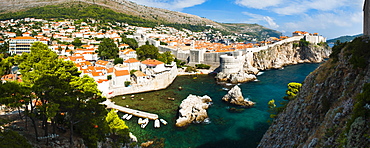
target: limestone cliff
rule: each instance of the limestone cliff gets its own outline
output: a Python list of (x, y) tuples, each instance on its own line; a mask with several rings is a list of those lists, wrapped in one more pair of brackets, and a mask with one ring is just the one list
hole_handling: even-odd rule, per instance
[(310, 62), (316, 63), (321, 62), (330, 55), (331, 51), (328, 47), (311, 44), (308, 44), (308, 46), (300, 46), (300, 42), (294, 41), (296, 42), (289, 42), (274, 46), (270, 47), (266, 50), (262, 50), (258, 52), (253, 53), (253, 60), (247, 58), (247, 60), (251, 60), (249, 63), (254, 67), (260, 70), (272, 69), (276, 68), (280, 68), (284, 66), (289, 65), (301, 63), (312, 63)]
[[(342, 44), (333, 48), (333, 53), (330, 60), (323, 64), (308, 76), (304, 82), (300, 92), (295, 99), (289, 102), (285, 109), (279, 114), (261, 140), (259, 147), (350, 147), (368, 147), (370, 144), (370, 65), (370, 39), (359, 38), (350, 43)], [(285, 59), (299, 59), (304, 60), (309, 58), (296, 58), (288, 57)], [(270, 64), (271, 67), (279, 66), (279, 64)], [(315, 62), (320, 59), (312, 58)], [(279, 49), (271, 51), (274, 52)]]

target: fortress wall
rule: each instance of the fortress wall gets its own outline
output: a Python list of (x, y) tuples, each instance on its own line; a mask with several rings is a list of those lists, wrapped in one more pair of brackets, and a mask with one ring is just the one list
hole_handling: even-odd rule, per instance
[(121, 95), (129, 94), (133, 94), (138, 93), (151, 91), (163, 89), (167, 88), (173, 82), (176, 77), (178, 73), (176, 64), (174, 64), (170, 71), (164, 72), (160, 74), (156, 75), (156, 77), (151, 79), (150, 81), (147, 81), (143, 83), (135, 84), (134, 84), (129, 87), (111, 87), (110, 90), (111, 94), (104, 94), (102, 95), (108, 98), (109, 98)]
[(245, 56), (237, 56), (221, 55), (220, 58), (220, 68), (221, 72), (226, 73), (237, 73), (241, 70), (243, 69), (243, 65), (245, 58)]

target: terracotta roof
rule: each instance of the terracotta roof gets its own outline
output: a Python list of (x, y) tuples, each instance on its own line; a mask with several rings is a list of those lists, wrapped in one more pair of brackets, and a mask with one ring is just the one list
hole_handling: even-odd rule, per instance
[(113, 73), (117, 76), (121, 76), (128, 75), (130, 74), (128, 70), (117, 70)]
[(124, 61), (124, 63), (132, 63), (141, 62), (139, 61), (138, 60), (134, 58), (130, 58), (130, 59)]
[(135, 71), (133, 74), (137, 77), (141, 77), (148, 76), (146, 74), (141, 71)]
[(112, 73), (114, 70), (113, 66), (112, 68), (108, 68), (107, 71), (107, 73)]
[(102, 83), (110, 80), (104, 79), (99, 79), (100, 80), (96, 81), (98, 83)]
[(95, 63), (97, 64), (102, 65), (107, 65), (109, 62), (108, 61), (99, 60)]
[(163, 62), (153, 59), (148, 59), (146, 60), (141, 62), (142, 64), (149, 65), (156, 65), (165, 64)]
[(101, 72), (98, 72), (94, 71), (96, 72), (91, 72), (91, 73), (94, 77), (97, 76), (101, 76), (105, 75)]
[(33, 37), (25, 36), (27, 37), (20, 37), (10, 38), (14, 40), (21, 39), (37, 39)]

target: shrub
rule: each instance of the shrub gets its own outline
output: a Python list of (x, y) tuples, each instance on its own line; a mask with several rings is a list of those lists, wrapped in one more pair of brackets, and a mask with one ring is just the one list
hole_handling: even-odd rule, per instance
[(209, 69), (210, 67), (210, 65), (202, 64), (197, 64), (195, 65), (197, 69)]
[(308, 46), (310, 42), (305, 40), (306, 39), (301, 39), (299, 42), (299, 46), (302, 47), (307, 47)]
[(196, 68), (189, 66), (185, 69), (185, 72), (196, 72)]
[(127, 87), (132, 83), (129, 81), (125, 81), (124, 83), (125, 87)]

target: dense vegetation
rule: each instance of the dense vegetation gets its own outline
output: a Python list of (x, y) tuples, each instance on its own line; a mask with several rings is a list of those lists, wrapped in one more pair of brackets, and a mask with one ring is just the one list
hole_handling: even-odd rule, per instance
[(210, 28), (210, 27), (200, 25), (180, 24), (169, 23), (161, 21), (153, 21), (134, 16), (116, 12), (108, 8), (103, 7), (98, 5), (91, 5), (83, 3), (71, 3), (68, 5), (64, 4), (47, 6), (28, 9), (30, 10), (8, 13), (0, 14), (0, 20), (16, 19), (20, 19), (29, 17), (45, 19), (58, 19), (62, 18), (67, 19), (85, 19), (90, 18), (98, 20), (103, 20), (107, 22), (117, 22), (126, 23), (130, 25), (144, 27), (154, 27), (159, 25), (163, 25), (176, 28), (176, 29), (180, 29), (184, 28), (193, 31), (203, 31)]
[(119, 50), (116, 44), (115, 44), (113, 39), (108, 38), (104, 38), (100, 44), (99, 45), (97, 52), (98, 52), (98, 56), (102, 58), (103, 60), (108, 59), (113, 59), (117, 58), (117, 56), (119, 52)]
[(16, 132), (11, 130), (6, 130), (2, 132), (0, 132), (0, 141), (1, 145), (0, 147), (9, 148), (30, 148), (33, 146), (27, 142), (27, 139), (20, 135)]
[(350, 58), (350, 63), (356, 68), (364, 68), (368, 66), (369, 65), (369, 61), (368, 60), (370, 57), (370, 51), (369, 53), (370, 45), (370, 38), (368, 37), (359, 37), (350, 42), (341, 43), (338, 41), (336, 42), (334, 47), (332, 49), (332, 53), (329, 57), (333, 59), (333, 62), (337, 62), (338, 60), (338, 55), (342, 50), (346, 50), (344, 52), (347, 57)]
[(159, 53), (159, 52), (158, 48), (153, 45), (143, 45), (136, 49), (136, 54), (138, 55), (138, 59), (141, 61), (148, 59), (156, 59), (165, 63), (165, 64), (169, 64), (175, 60), (173, 55), (172, 55), (170, 51), (167, 51), (163, 53)]
[[(82, 77), (79, 76), (80, 74), (72, 61), (66, 61), (58, 59), (58, 55), (49, 49), (48, 46), (40, 42), (35, 42), (31, 48), (31, 53), (23, 53), (22, 56), (10, 57), (3, 59), (4, 63), (0, 63), (4, 74), (9, 74), (10, 65), (18, 65), (19, 70), (22, 74), (22, 82), (13, 81), (9, 81), (5, 83), (0, 83), (0, 103), (5, 105), (10, 108), (19, 109), (24, 105), (29, 104), (31, 108), (26, 108), (24, 112), (25, 118), (31, 119), (34, 128), (36, 141), (40, 141), (37, 137), (50, 135), (48, 122), (50, 122), (54, 130), (57, 126), (69, 128), (70, 138), (71, 145), (73, 142), (73, 135), (77, 134), (84, 139), (85, 144), (89, 147), (96, 147), (97, 141), (104, 141), (107, 136), (114, 134), (108, 122), (103, 119), (107, 116), (107, 111), (104, 106), (99, 103), (106, 99), (101, 97), (101, 93), (97, 88), (96, 82), (91, 78), (86, 75)], [(126, 135), (120, 136), (110, 137), (119, 139), (113, 139), (121, 142)], [(40, 126), (44, 129), (42, 134), (36, 126)], [(39, 125), (38, 120), (42, 120), (42, 125)]]

